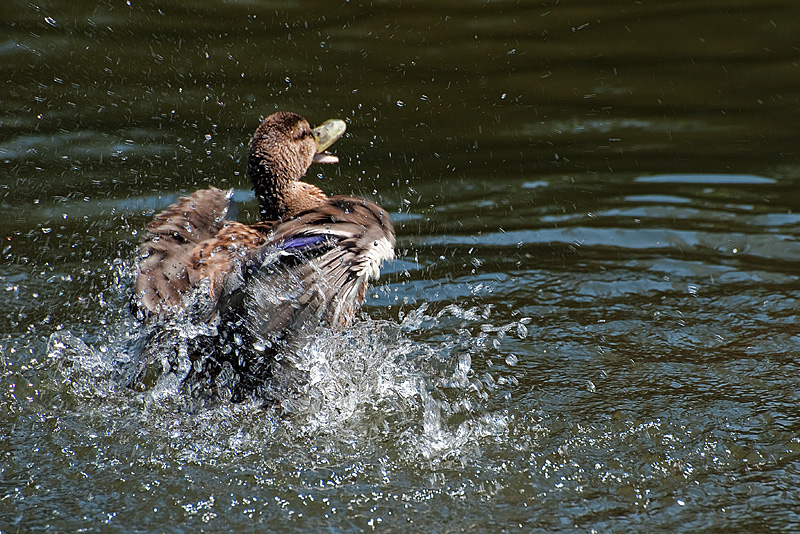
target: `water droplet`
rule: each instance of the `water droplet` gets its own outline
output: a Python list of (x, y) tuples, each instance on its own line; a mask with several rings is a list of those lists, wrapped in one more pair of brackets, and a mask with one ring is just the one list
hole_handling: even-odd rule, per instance
[(520, 339), (524, 339), (527, 337), (528, 331), (527, 327), (521, 322), (520, 321), (517, 325), (517, 335)]

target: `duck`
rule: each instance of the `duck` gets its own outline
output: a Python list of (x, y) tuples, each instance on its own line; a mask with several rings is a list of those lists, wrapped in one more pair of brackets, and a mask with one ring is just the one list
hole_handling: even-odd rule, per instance
[(370, 282), (378, 280), (383, 263), (394, 258), (395, 232), (388, 212), (369, 199), (347, 196), (328, 196), (320, 188), (302, 180), (311, 165), (336, 163), (340, 160), (326, 150), (345, 133), (346, 123), (334, 118), (313, 129), (303, 116), (282, 110), (262, 119), (248, 143), (247, 169), (258, 204), (259, 221), (249, 225), (230, 218), (233, 191), (211, 186), (181, 198), (156, 215), (147, 226), (138, 249), (131, 306), (139, 319), (148, 324), (162, 346), (169, 326), (187, 320), (203, 333), (192, 337), (188, 352), (191, 366), (181, 379), (195, 392), (212, 395), (224, 390), (233, 402), (251, 398), (268, 405), (300, 396), (307, 381), (307, 368), (299, 350), (322, 328), (341, 330), (351, 324), (365, 299)]

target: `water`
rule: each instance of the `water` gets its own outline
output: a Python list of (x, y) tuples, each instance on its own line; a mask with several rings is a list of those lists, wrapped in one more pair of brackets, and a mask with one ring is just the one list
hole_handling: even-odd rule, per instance
[[(799, 9), (789, 1), (605, 2), (322, 3), (22, 2), (11, 0), (0, 15), (3, 85), (0, 91), (0, 229), (0, 532), (386, 531), (591, 532), (791, 531), (800, 529), (800, 455), (798, 285), (800, 202)], [(341, 164), (320, 169), (326, 191), (370, 196), (392, 212), (398, 234), (398, 259), (386, 267), (359, 320), (346, 334), (321, 337), (304, 349), (312, 364), (309, 407), (287, 417), (251, 406), (197, 402), (156, 366), (143, 387), (126, 388), (114, 378), (139, 332), (126, 307), (132, 257), (146, 221), (180, 195), (206, 185), (237, 188), (240, 220), (256, 212), (242, 162), (248, 137), (261, 117), (277, 109), (299, 111), (316, 124), (334, 116), (348, 121), (348, 134), (334, 146)]]

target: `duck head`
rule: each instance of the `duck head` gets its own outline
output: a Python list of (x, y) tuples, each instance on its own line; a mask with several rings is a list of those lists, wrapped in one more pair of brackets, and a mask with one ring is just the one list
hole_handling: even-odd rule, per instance
[(284, 218), (304, 209), (312, 208), (327, 198), (319, 188), (300, 181), (312, 163), (336, 163), (339, 159), (324, 151), (345, 132), (346, 126), (342, 120), (330, 120), (313, 129), (302, 116), (289, 112), (277, 112), (265, 118), (257, 128), (249, 144), (248, 171), (259, 203), (261, 220), (276, 220)]

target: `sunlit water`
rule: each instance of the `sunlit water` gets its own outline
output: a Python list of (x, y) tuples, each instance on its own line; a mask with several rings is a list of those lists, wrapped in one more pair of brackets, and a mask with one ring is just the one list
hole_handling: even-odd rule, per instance
[[(1, 16), (0, 55), (7, 82), (0, 90), (0, 253), (0, 532), (125, 532), (270, 531), (595, 532), (793, 531), (800, 529), (800, 350), (798, 263), (800, 259), (800, 77), (800, 11), (790, 2), (431, 3), (425, 6), (240, 3), (12, 3)], [(323, 189), (375, 198), (392, 213), (398, 233), (397, 260), (387, 266), (355, 325), (342, 334), (323, 333), (302, 351), (309, 364), (308, 402), (287, 415), (252, 405), (198, 400), (180, 387), (180, 377), (157, 361), (143, 382), (129, 387), (125, 379), (143, 332), (127, 310), (133, 254), (146, 221), (180, 195), (208, 184), (236, 188), (240, 220), (251, 220), (255, 208), (241, 161), (246, 140), (260, 117), (278, 108), (304, 113), (315, 123), (337, 116), (348, 120), (348, 133), (334, 148), (342, 163), (324, 169)]]

